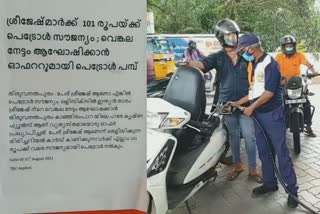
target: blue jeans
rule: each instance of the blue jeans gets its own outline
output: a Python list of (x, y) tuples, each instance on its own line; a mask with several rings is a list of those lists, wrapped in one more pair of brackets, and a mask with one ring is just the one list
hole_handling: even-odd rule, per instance
[[(271, 152), (274, 159), (277, 155), (279, 170), (290, 192), (297, 193), (297, 180), (293, 165), (288, 149), (286, 142), (286, 128), (284, 106), (282, 105), (272, 111), (264, 113), (255, 112), (254, 116), (258, 121), (262, 127), (265, 132), (266, 136), (272, 145)], [(270, 150), (261, 129), (260, 129), (256, 123), (256, 129), (255, 127), (257, 144), (260, 159), (262, 164), (262, 173), (264, 185), (271, 188), (277, 186), (277, 178), (276, 178), (272, 161), (270, 154)]]
[(240, 152), (240, 141), (241, 143), (240, 134), (240, 129), (245, 142), (245, 146), (248, 158), (248, 168), (251, 169), (255, 169), (256, 167), (256, 144), (255, 131), (254, 122), (251, 118), (244, 115), (238, 112), (235, 112), (231, 115), (226, 115), (225, 118), (225, 123), (228, 129), (229, 134), (229, 138), (233, 159), (233, 163), (236, 164), (241, 163)]

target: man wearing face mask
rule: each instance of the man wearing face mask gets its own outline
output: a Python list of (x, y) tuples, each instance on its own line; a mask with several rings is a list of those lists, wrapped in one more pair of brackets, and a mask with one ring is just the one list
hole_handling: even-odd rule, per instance
[[(268, 146), (262, 131), (264, 131), (272, 146), (272, 153), (273, 157), (277, 156), (280, 172), (290, 192), (297, 196), (297, 180), (292, 161), (290, 157), (286, 141), (286, 126), (281, 83), (281, 75), (276, 61), (261, 49), (261, 43), (259, 38), (254, 34), (246, 34), (240, 37), (238, 46), (235, 52), (239, 52), (248, 60), (253, 61), (252, 84), (248, 96), (238, 103), (240, 105), (250, 100), (250, 105), (244, 110), (244, 114), (249, 116), (253, 115), (261, 125), (262, 129), (255, 123), (255, 134), (259, 155), (262, 165), (263, 185), (257, 187), (253, 189), (252, 194), (254, 196), (266, 195), (268, 193), (278, 191), (278, 186)], [(298, 203), (289, 195), (287, 205), (292, 208), (298, 207)]]
[[(198, 61), (192, 61), (187, 64), (190, 66), (196, 67), (205, 72), (216, 68), (216, 91), (214, 103), (223, 104), (230, 102), (237, 102), (248, 94), (249, 85), (247, 72), (248, 62), (242, 57), (233, 52), (233, 51), (237, 44), (240, 29), (234, 21), (229, 19), (220, 20), (214, 27), (213, 30), (222, 47), (220, 51), (212, 54), (205, 58)], [(256, 145), (254, 131), (254, 124), (252, 119), (237, 111), (229, 115), (225, 116), (225, 123), (228, 129), (233, 161), (233, 166), (227, 177), (228, 180), (233, 180), (237, 178), (240, 173), (244, 170), (240, 156), (240, 144), (241, 140), (240, 135), (241, 130), (245, 143), (246, 150), (248, 158), (248, 165), (249, 173), (248, 178), (256, 182), (261, 183), (262, 181), (261, 176), (257, 173), (256, 166)]]
[(185, 51), (184, 54), (184, 58), (186, 61), (199, 60), (205, 57), (203, 53), (198, 49), (195, 41), (191, 40), (188, 43), (188, 47)]
[[(301, 53), (296, 51), (296, 40), (292, 35), (287, 35), (281, 38), (281, 47), (282, 53), (280, 53), (276, 56), (276, 60), (279, 65), (282, 78), (282, 84), (285, 85), (286, 83), (286, 79), (296, 76), (301, 76), (300, 66), (303, 65), (307, 66), (310, 71), (315, 74), (316, 73), (312, 65), (306, 60), (305, 56)], [(311, 104), (308, 98), (307, 101), (304, 105), (304, 116), (306, 127), (305, 131), (308, 136), (312, 137), (316, 137), (311, 127), (312, 123), (311, 108), (310, 106)]]

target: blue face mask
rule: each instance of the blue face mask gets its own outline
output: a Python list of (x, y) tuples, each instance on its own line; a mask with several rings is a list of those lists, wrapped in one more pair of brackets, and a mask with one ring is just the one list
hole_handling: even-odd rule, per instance
[(250, 62), (254, 60), (254, 59), (253, 55), (249, 54), (248, 52), (244, 52), (242, 55), (244, 59)]

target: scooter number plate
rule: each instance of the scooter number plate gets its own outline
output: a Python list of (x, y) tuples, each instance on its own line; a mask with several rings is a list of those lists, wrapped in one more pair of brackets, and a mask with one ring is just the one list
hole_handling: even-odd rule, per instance
[(306, 99), (299, 99), (295, 100), (285, 100), (285, 103), (288, 104), (302, 103), (305, 103), (306, 101)]

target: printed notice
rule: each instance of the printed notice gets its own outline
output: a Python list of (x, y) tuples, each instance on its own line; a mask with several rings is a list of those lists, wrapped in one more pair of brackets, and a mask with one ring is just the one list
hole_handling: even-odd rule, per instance
[(0, 165), (0, 214), (47, 213), (86, 211), (111, 211), (128, 210), (137, 213), (144, 211), (146, 206), (146, 172), (145, 105), (145, 18), (146, 14), (145, 1), (109, 0), (0, 0), (0, 50), (1, 86)]

